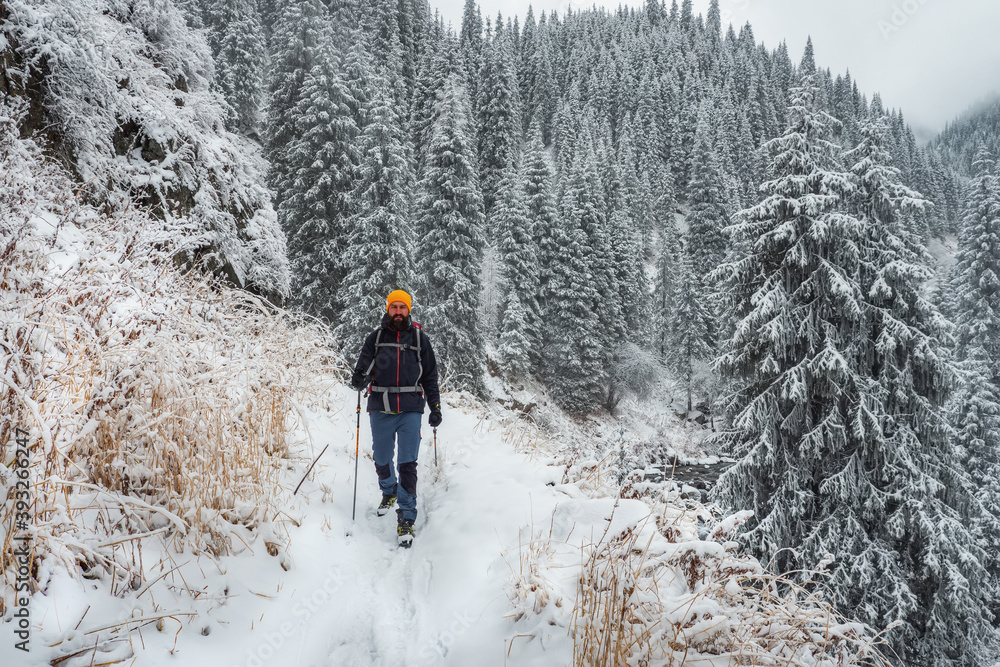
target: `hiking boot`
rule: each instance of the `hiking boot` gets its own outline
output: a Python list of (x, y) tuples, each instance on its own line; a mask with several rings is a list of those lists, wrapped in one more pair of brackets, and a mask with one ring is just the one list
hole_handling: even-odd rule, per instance
[(377, 516), (385, 516), (392, 507), (396, 500), (396, 496), (383, 494), (381, 502), (376, 511)]
[(400, 519), (397, 526), (398, 544), (404, 548), (409, 548), (412, 543), (414, 535), (413, 524), (413, 520), (405, 519)]

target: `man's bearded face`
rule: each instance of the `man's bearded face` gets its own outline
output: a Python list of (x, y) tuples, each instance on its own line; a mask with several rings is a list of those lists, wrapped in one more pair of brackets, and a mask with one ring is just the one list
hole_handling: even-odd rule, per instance
[(404, 325), (409, 314), (409, 310), (405, 303), (397, 301), (389, 305), (389, 310), (390, 322), (394, 329), (400, 330)]

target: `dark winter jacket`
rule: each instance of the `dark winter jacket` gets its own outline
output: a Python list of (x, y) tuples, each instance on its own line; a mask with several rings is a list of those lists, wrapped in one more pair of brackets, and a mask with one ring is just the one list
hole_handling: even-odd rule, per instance
[[(404, 331), (398, 332), (389, 327), (390, 318), (386, 313), (379, 328), (367, 336), (355, 368), (355, 373), (364, 375), (364, 382), (371, 381), (371, 391), (367, 406), (368, 412), (423, 412), (425, 404), (429, 404), (432, 412), (440, 411), (440, 400), (436, 360), (428, 336), (412, 321)], [(420, 361), (416, 349), (418, 335), (420, 339)], [(406, 391), (416, 386), (417, 391)], [(395, 388), (404, 389), (398, 392)]]

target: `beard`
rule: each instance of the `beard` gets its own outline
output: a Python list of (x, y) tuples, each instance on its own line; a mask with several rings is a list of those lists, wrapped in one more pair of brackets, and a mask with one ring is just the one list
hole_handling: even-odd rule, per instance
[(390, 318), (389, 325), (392, 330), (401, 332), (408, 328), (410, 321), (409, 316), (395, 315)]

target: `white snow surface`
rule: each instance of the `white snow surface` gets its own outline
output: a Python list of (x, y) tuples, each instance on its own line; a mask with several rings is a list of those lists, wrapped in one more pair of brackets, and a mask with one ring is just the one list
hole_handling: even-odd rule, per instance
[[(380, 498), (371, 456), (371, 439), (364, 408), (357, 431), (356, 393), (337, 385), (329, 394), (329, 409), (300, 407), (300, 423), (278, 491), (287, 497), (287, 523), (262, 524), (257, 539), (216, 560), (159, 548), (155, 539), (144, 540), (144, 561), (155, 564), (134, 589), (108, 590), (107, 584), (53, 571), (46, 591), (32, 598), (32, 653), (14, 652), (11, 641), (0, 642), (0, 665), (42, 666), (62, 656), (67, 667), (115, 663), (151, 666), (184, 664), (241, 666), (538, 665), (570, 664), (575, 651), (571, 628), (587, 621), (574, 619), (582, 573), (591, 578), (587, 588), (600, 597), (615, 580), (614, 563), (639, 563), (655, 575), (635, 579), (634, 603), (687, 630), (689, 645), (716, 646), (716, 639), (743, 626), (741, 577), (761, 572), (757, 561), (736, 555), (728, 534), (737, 521), (720, 523), (708, 540), (698, 539), (694, 522), (711, 519), (707, 513), (669, 493), (658, 511), (648, 500), (607, 496), (598, 460), (583, 460), (567, 468), (522, 433), (529, 423), (458, 393), (443, 396), (445, 421), (438, 430), (436, 463), (433, 432), (424, 424), (420, 456), (416, 539), (409, 550), (396, 546), (394, 514), (378, 518), (373, 511)], [(707, 654), (690, 649), (689, 664), (727, 666), (735, 656), (724, 649)], [(779, 628), (813, 615), (794, 604), (770, 621)], [(630, 533), (595, 568), (585, 566), (597, 543), (609, 545)], [(313, 458), (329, 445), (294, 499), (290, 494)], [(355, 448), (360, 450), (356, 518), (352, 520)], [(794, 665), (833, 665), (796, 649)], [(842, 625), (832, 632), (860, 632), (859, 626)], [(829, 621), (821, 612), (819, 628)]]
[[(101, 660), (136, 655), (141, 665), (175, 665), (179, 658), (189, 665), (504, 665), (547, 665), (567, 660), (573, 646), (564, 626), (545, 638), (512, 640), (516, 628), (504, 617), (510, 607), (504, 589), (518, 561), (518, 544), (529, 539), (533, 528), (547, 527), (557, 505), (559, 532), (570, 522), (578, 535), (590, 537), (611, 514), (614, 500), (571, 500), (556, 486), (547, 486), (553, 470), (535, 455), (515, 451), (494, 421), (457, 407), (463, 397), (445, 397), (445, 423), (438, 429), (436, 466), (431, 428), (423, 426), (419, 471), (418, 515), (414, 545), (409, 551), (396, 546), (395, 515), (374, 516), (380, 496), (373, 467), (367, 414), (362, 410), (356, 520), (352, 519), (356, 423), (355, 393), (335, 388), (332, 402), (344, 407), (331, 413), (307, 411), (296, 452), (302, 457), (289, 469), (281, 485), (293, 488), (312, 457), (330, 445), (286, 511), (297, 526), (289, 530), (286, 550), (271, 557), (260, 540), (215, 563), (186, 554), (146, 553), (146, 559), (173, 558), (179, 569), (157, 582), (158, 572), (148, 573), (149, 585), (116, 598), (99, 584), (57, 572), (46, 594), (37, 593), (32, 600), (33, 632), (30, 658), (13, 650), (11, 641), (0, 643), (0, 664), (47, 665), (55, 658), (101, 642), (106, 648)], [(160, 632), (151, 624), (116, 636), (99, 628), (170, 613), (195, 615), (166, 618)], [(615, 521), (626, 525), (650, 513), (634, 507)], [(192, 602), (185, 588), (198, 595)]]

